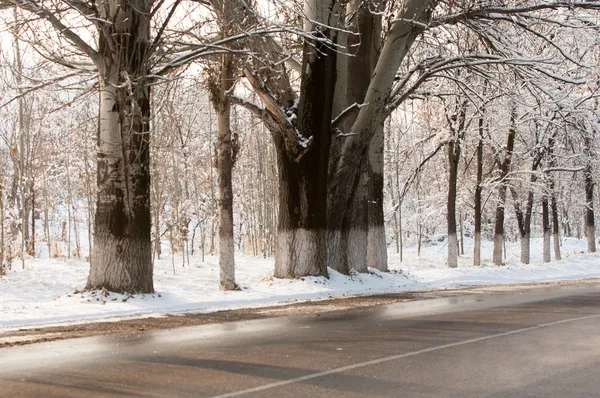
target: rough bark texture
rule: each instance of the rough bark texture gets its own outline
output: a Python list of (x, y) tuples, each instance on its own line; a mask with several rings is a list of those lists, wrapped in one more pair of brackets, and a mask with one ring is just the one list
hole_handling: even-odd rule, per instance
[[(373, 174), (379, 174), (379, 162), (383, 163), (383, 148), (379, 149), (379, 141), (383, 142), (383, 130), (379, 133), (382, 139), (374, 139), (370, 147), (368, 161), (363, 161), (355, 196), (351, 201), (349, 226), (347, 230), (331, 232), (328, 237), (343, 236), (346, 241), (346, 261), (340, 261), (334, 257), (328, 259), (329, 266), (340, 272), (346, 272), (350, 269), (360, 272), (366, 272), (368, 266), (387, 271), (387, 247), (385, 243), (385, 232), (383, 226), (383, 203), (378, 198), (383, 196), (383, 186), (379, 186), (381, 179)], [(339, 115), (354, 104), (362, 104), (368, 89), (373, 69), (376, 64), (380, 45), (381, 25), (381, 18), (370, 1), (353, 0), (348, 3), (345, 14), (350, 19), (346, 22), (353, 33), (344, 33), (340, 35), (340, 42), (353, 56), (339, 56), (337, 64), (334, 115)], [(345, 138), (338, 138), (333, 143), (330, 154), (330, 172), (334, 171)], [(357, 107), (335, 128), (340, 132), (350, 131), (358, 113)], [(335, 250), (327, 252), (335, 254)]]
[[(356, 192), (351, 205), (352, 211), (350, 221), (351, 227), (347, 234), (348, 245), (347, 250), (348, 266), (350, 270), (363, 273), (368, 271), (368, 266), (367, 258), (369, 251), (369, 219), (370, 203), (368, 203), (369, 191), (369, 180), (366, 173), (362, 173)], [(332, 268), (340, 272), (348, 271), (341, 269), (337, 269), (335, 263), (327, 263)]]
[[(219, 209), (219, 254), (220, 286), (221, 290), (233, 290), (236, 288), (235, 275), (233, 221), (233, 201), (232, 178), (233, 161), (232, 156), (232, 140), (230, 124), (230, 104), (226, 96), (226, 90), (220, 92), (223, 95), (215, 106), (217, 114), (218, 128), (218, 171), (219, 199), (218, 203)], [(221, 80), (225, 85), (229, 84), (230, 74), (225, 70), (230, 70), (230, 61), (226, 60), (228, 56), (224, 55), (223, 68), (221, 72)]]
[(148, 72), (148, 56), (150, 29), (150, 12), (148, 2), (141, 0), (124, 1), (110, 0), (101, 5), (101, 18), (108, 21), (99, 32), (99, 52), (100, 118), (98, 140), (98, 196), (95, 220), (93, 257), (86, 289), (105, 289), (118, 292), (151, 293), (153, 289), (150, 229), (151, 225), (149, 191), (150, 178), (148, 137), (150, 113), (150, 94), (146, 79)]
[(367, 266), (374, 268), (384, 272), (388, 271), (387, 260), (387, 247), (385, 231), (383, 203), (384, 171), (384, 125), (375, 126), (376, 131), (369, 145), (368, 160), (368, 226), (367, 261)]
[[(281, 278), (292, 278), (307, 275), (327, 275), (327, 218), (327, 186), (329, 153), (332, 133), (331, 126), (335, 79), (336, 53), (329, 44), (324, 43), (319, 39), (305, 42), (301, 91), (298, 107), (296, 128), (297, 132), (296, 143), (286, 140), (286, 132), (278, 133), (275, 128), (271, 128), (277, 150), (280, 186), (279, 193), (279, 213), (277, 247), (275, 261), (275, 276)], [(319, 29), (323, 37), (336, 42), (335, 33), (328, 29)], [(330, 8), (323, 14), (320, 8), (315, 12), (326, 20), (327, 24), (332, 23), (329, 19), (333, 14)], [(280, 126), (286, 130), (285, 120), (280, 121)]]
[(330, 211), (328, 215), (328, 228), (331, 238), (329, 242), (329, 258), (342, 268), (347, 268), (347, 242), (343, 240), (347, 231), (351, 228), (350, 221), (350, 206), (360, 177), (362, 160), (367, 153), (368, 147), (376, 131), (373, 126), (381, 125), (386, 117), (385, 107), (399, 66), (404, 59), (415, 40), (423, 32), (423, 26), (429, 19), (436, 1), (407, 0), (399, 12), (397, 21), (391, 27), (375, 68), (364, 101), (369, 105), (361, 109), (350, 131), (351, 135), (345, 138), (339, 159), (332, 174), (331, 187), (329, 194)]

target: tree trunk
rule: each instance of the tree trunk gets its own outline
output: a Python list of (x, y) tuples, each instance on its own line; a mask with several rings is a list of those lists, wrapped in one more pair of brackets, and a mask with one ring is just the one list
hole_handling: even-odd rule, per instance
[(544, 195), (542, 199), (542, 218), (543, 240), (543, 262), (546, 263), (551, 261), (550, 246), (550, 234), (551, 236), (550, 227), (550, 218), (549, 209), (548, 196)]
[[(293, 132), (279, 121), (278, 126), (270, 126), (278, 156), (279, 178), (279, 212), (277, 242), (275, 261), (275, 278), (294, 278), (307, 275), (327, 275), (327, 189), (329, 154), (332, 134), (331, 125), (335, 83), (336, 52), (329, 45), (317, 40), (307, 40), (304, 45), (303, 76), (297, 114), (298, 121)], [(322, 4), (314, 10), (316, 21), (327, 20), (333, 14), (331, 10), (325, 10)], [(336, 43), (335, 32), (329, 29), (321, 29), (320, 35)], [(347, 267), (339, 271), (346, 273), (350, 272)]]
[(592, 168), (589, 164), (584, 171), (585, 179), (586, 210), (585, 215), (585, 226), (586, 234), (588, 245), (588, 252), (596, 252), (595, 233), (595, 218), (593, 200), (593, 187)]
[[(560, 231), (558, 212), (555, 184), (555, 180), (552, 175), (548, 175), (549, 182), (550, 200), (552, 223), (552, 227), (553, 245), (555, 260), (561, 260), (559, 229)], [(549, 164), (552, 167), (556, 165), (556, 158), (554, 152), (555, 141), (554, 136), (551, 136), (548, 143), (548, 155), (550, 159)]]
[(520, 262), (524, 264), (530, 264), (531, 224), (534, 200), (533, 184), (537, 181), (537, 176), (534, 174), (541, 161), (541, 157), (534, 159), (531, 172), (530, 182), (525, 211), (524, 215), (519, 203), (518, 197), (514, 187), (511, 187), (511, 189), (520, 236), (521, 251), (520, 256)]
[(331, 174), (331, 188), (329, 192), (330, 211), (328, 215), (329, 249), (328, 257), (336, 262), (341, 269), (347, 269), (346, 246), (347, 233), (351, 228), (351, 203), (357, 187), (361, 172), (361, 164), (368, 151), (369, 145), (377, 130), (374, 126), (378, 126), (384, 122), (386, 117), (386, 106), (397, 71), (415, 40), (423, 32), (423, 27), (429, 19), (436, 2), (432, 1), (411, 0), (405, 2), (405, 6), (398, 13), (398, 21), (392, 25), (373, 72), (364, 101), (368, 106), (361, 108), (348, 136), (344, 140), (339, 159), (335, 163), (334, 170)]
[(278, 150), (279, 176), (279, 213), (276, 254), (275, 259), (275, 277), (282, 278), (294, 278), (310, 275), (322, 276), (327, 275), (326, 220), (326, 178), (322, 178), (326, 173), (327, 162), (318, 158), (319, 153), (307, 153), (300, 162), (290, 159), (284, 151)]
[[(381, 136), (373, 139), (369, 148), (368, 160), (362, 162), (357, 190), (354, 198), (350, 201), (349, 229), (345, 238), (349, 241), (344, 243), (347, 251), (345, 260), (335, 257), (335, 252), (329, 251), (328, 265), (337, 270), (339, 264), (348, 263), (348, 267), (360, 272), (366, 272), (368, 266), (387, 271), (387, 254), (383, 224), (383, 186), (380, 186), (383, 160), (383, 130), (374, 134)], [(339, 56), (337, 60), (336, 85), (334, 104), (335, 117), (353, 105), (363, 103), (377, 58), (380, 45), (381, 27), (381, 16), (372, 8), (373, 4), (356, 0), (352, 0), (347, 5), (345, 14), (348, 18), (346, 24), (354, 33), (343, 32), (339, 35), (340, 41), (353, 56)], [(330, 153), (330, 172), (334, 170), (344, 138), (338, 138), (332, 145)], [(346, 117), (340, 125), (336, 127), (336, 132), (349, 132), (356, 118), (357, 112), (353, 112)], [(346, 266), (340, 266), (338, 271), (346, 272)], [(335, 231), (328, 236), (338, 236)]]
[(448, 267), (453, 268), (458, 267), (458, 250), (459, 246), (457, 236), (456, 209), (458, 169), (461, 153), (461, 141), (464, 136), (464, 130), (466, 119), (466, 112), (467, 102), (464, 101), (459, 104), (457, 101), (455, 112), (448, 118), (449, 126), (453, 134), (447, 148), (448, 164), (449, 169), (448, 180), (447, 211), (448, 259)]
[[(217, 115), (218, 131), (217, 145), (218, 151), (218, 161), (217, 165), (219, 193), (219, 255), (220, 277), (220, 289), (225, 291), (236, 289), (234, 253), (235, 248), (233, 218), (233, 200), (232, 177), (233, 161), (234, 161), (230, 120), (231, 104), (227, 94), (233, 86), (234, 79), (233, 72), (233, 62), (231, 54), (223, 54), (221, 58), (220, 70), (217, 83), (211, 84), (211, 98)], [(228, 14), (227, 9), (223, 13)]]
[(474, 266), (481, 266), (481, 235), (482, 213), (482, 194), (483, 172), (483, 146), (484, 124), (484, 120), (483, 116), (479, 118), (479, 139), (477, 149), (477, 162), (476, 183), (474, 201), (474, 257), (473, 262)]
[(384, 127), (382, 123), (381, 125), (376, 126), (376, 131), (370, 143), (369, 148), (367, 164), (368, 170), (368, 197), (367, 199), (368, 215), (367, 266), (385, 272), (388, 270), (387, 259), (387, 245), (386, 241), (383, 204), (384, 170)]
[(555, 260), (561, 260), (560, 239), (560, 226), (559, 221), (557, 201), (555, 191), (552, 192), (551, 201), (552, 224), (553, 246), (554, 250)]
[[(362, 172), (356, 192), (351, 205), (352, 209), (352, 213), (350, 217), (351, 228), (348, 232), (347, 258), (349, 269), (358, 272), (364, 273), (368, 271), (368, 266), (373, 266), (368, 263), (368, 255), (372, 254), (369, 245), (371, 245), (369, 232), (370, 230), (369, 226), (371, 206), (368, 200), (370, 192), (370, 182), (368, 178), (368, 172)], [(329, 266), (336, 270), (335, 263), (328, 263)], [(367, 170), (369, 166), (365, 164), (362, 168)]]
[(493, 263), (496, 265), (502, 265), (503, 258), (502, 253), (502, 247), (504, 243), (504, 226), (505, 206), (508, 183), (507, 179), (510, 170), (512, 154), (514, 147), (516, 132), (516, 109), (513, 107), (511, 114), (511, 123), (507, 140), (505, 156), (501, 166), (501, 172), (499, 180), (500, 186), (498, 190), (498, 202), (496, 210), (493, 255)]
[(458, 247), (457, 234), (456, 211), (457, 182), (458, 170), (458, 164), (460, 153), (460, 147), (458, 142), (451, 141), (448, 145), (447, 151), (448, 153), (449, 168), (448, 183), (447, 208), (447, 222), (448, 246), (447, 244), (448, 256), (447, 263), (450, 268), (458, 268)]
[(100, 111), (98, 139), (98, 195), (95, 219), (93, 257), (86, 289), (105, 289), (117, 292), (153, 293), (151, 233), (149, 149), (150, 91), (147, 82), (151, 9), (148, 2), (141, 0), (122, 1), (112, 0), (101, 5), (101, 19), (108, 21), (99, 32), (99, 65)]

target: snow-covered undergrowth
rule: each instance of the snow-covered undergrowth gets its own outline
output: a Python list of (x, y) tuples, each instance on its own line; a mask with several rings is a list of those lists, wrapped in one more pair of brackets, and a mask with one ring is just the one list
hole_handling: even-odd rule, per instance
[(128, 296), (105, 292), (79, 292), (85, 285), (89, 265), (80, 260), (43, 259), (27, 258), (24, 271), (19, 262), (15, 262), (12, 270), (0, 279), (0, 329), (71, 322), (102, 320), (134, 316), (156, 316), (167, 313), (202, 312), (248, 307), (265, 306), (291, 301), (353, 295), (362, 295), (448, 288), (475, 285), (538, 282), (568, 279), (600, 278), (600, 254), (585, 254), (586, 242), (568, 238), (563, 240), (562, 251), (564, 260), (541, 264), (541, 239), (532, 240), (532, 265), (519, 264), (519, 243), (507, 244), (507, 265), (499, 267), (491, 265), (491, 242), (483, 242), (483, 267), (472, 267), (472, 241), (466, 241), (465, 249), (466, 255), (460, 257), (458, 269), (448, 269), (445, 264), (446, 248), (444, 241), (423, 249), (419, 258), (414, 247), (405, 248), (402, 265), (394, 249), (390, 248), (389, 265), (391, 272), (383, 273), (373, 270), (368, 274), (356, 274), (345, 276), (330, 270), (330, 278), (307, 277), (294, 280), (278, 280), (272, 278), (273, 260), (241, 255), (236, 256), (236, 278), (243, 290), (234, 292), (220, 292), (218, 288), (218, 258), (193, 256), (190, 263), (182, 267), (182, 256), (176, 256), (174, 269), (171, 257), (165, 257), (155, 263), (155, 294)]

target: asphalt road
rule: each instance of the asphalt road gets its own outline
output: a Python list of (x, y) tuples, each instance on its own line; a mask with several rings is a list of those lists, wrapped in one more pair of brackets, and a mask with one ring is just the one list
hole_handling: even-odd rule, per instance
[(96, 396), (167, 397), (537, 397), (600, 397), (600, 285), (587, 285), (435, 299), (320, 315), (280, 318), (191, 327), (126, 336), (91, 337), (0, 349), (0, 397), (92, 397)]

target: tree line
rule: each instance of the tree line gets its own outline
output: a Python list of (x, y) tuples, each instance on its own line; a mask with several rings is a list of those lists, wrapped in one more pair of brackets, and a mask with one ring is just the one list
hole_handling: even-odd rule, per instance
[[(400, 250), (408, 213), (419, 243), (437, 224), (425, 208), (438, 201), (444, 205), (449, 267), (457, 267), (465, 221), (472, 227), (475, 244), (474, 264), (481, 264), (481, 236), (493, 219), (494, 263), (503, 264), (502, 246), (511, 232), (506, 230), (507, 204), (512, 199), (517, 230), (522, 243), (521, 261), (528, 264), (536, 198), (541, 206), (545, 261), (550, 259), (550, 236), (554, 234), (554, 254), (560, 259), (559, 231), (578, 227), (576, 204), (585, 210), (585, 229), (590, 251), (595, 251), (594, 174), (597, 139), (597, 20), (600, 3), (529, 0), (497, 1), (323, 0), (255, 2), (247, 0), (174, 0), (42, 1), (0, 0), (4, 39), (11, 41), (12, 54), (3, 55), (3, 131), (7, 152), (4, 181), (10, 181), (1, 200), (3, 258), (35, 252), (35, 219), (43, 207), (46, 239), (50, 248), (48, 213), (52, 199), (66, 202), (70, 230), (78, 196), (84, 199), (90, 235), (90, 273), (86, 288), (125, 292), (153, 292), (153, 259), (161, 255), (160, 239), (166, 235), (173, 251), (194, 251), (197, 230), (202, 250), (216, 251), (218, 237), (222, 290), (237, 289), (233, 252), (242, 245), (275, 257), (275, 277), (286, 278), (327, 274), (329, 267), (344, 274), (388, 269), (386, 221)], [(66, 141), (79, 146), (86, 157), (61, 155), (57, 162), (44, 153), (59, 152)], [(60, 170), (64, 170), (66, 187), (48, 187)], [(78, 170), (78, 184), (71, 184), (72, 170)], [(4, 214), (11, 220), (4, 240)], [(74, 115), (66, 124), (60, 115)], [(580, 184), (585, 200), (574, 190)]]

